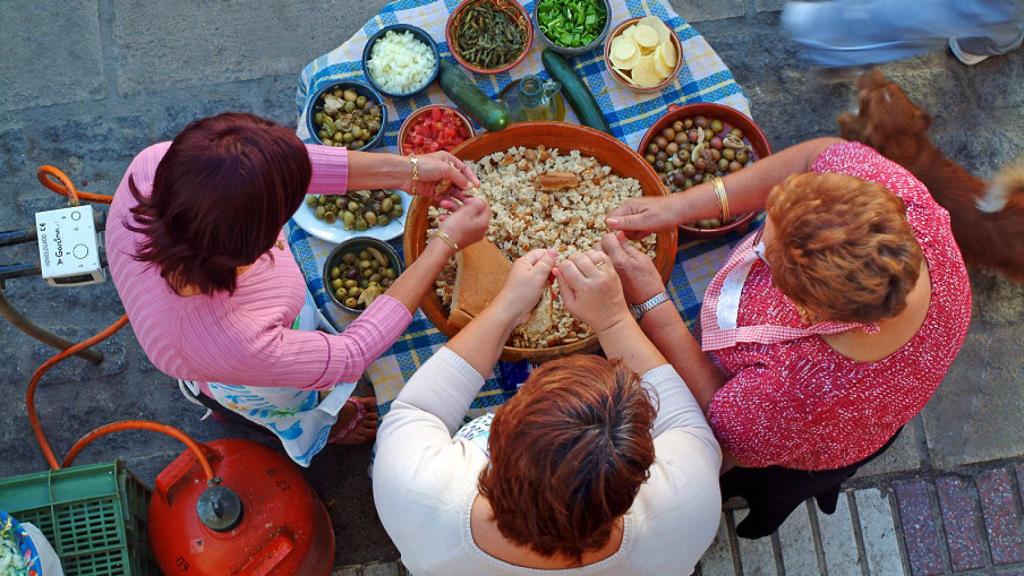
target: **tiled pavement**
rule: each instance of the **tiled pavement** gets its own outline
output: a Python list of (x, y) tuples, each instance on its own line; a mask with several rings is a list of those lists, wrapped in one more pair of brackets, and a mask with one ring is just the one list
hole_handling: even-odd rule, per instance
[[(30, 225), (33, 211), (56, 207), (55, 196), (34, 183), (38, 164), (56, 164), (96, 193), (113, 191), (132, 157), (147, 144), (170, 138), (193, 119), (229, 110), (250, 111), (289, 125), (294, 123), (295, 74), (309, 59), (336, 46), (381, 7), (386, 0), (319, 0), (203, 2), (161, 2), (157, 0), (79, 0), (69, 3), (3, 0), (0, 34), (0, 230)], [(853, 478), (845, 512), (830, 517), (808, 511), (783, 528), (774, 542), (741, 544), (735, 560), (728, 528), (742, 512), (727, 513), (725, 537), (704, 562), (704, 574), (797, 574), (885, 574), (891, 561), (893, 573), (1023, 575), (1020, 491), (1024, 458), (1024, 288), (983, 274), (972, 274), (973, 316), (968, 340), (940, 390), (892, 447)], [(812, 137), (836, 133), (835, 117), (855, 100), (852, 85), (819, 85), (807, 79), (806, 67), (780, 33), (778, 11), (784, 0), (668, 0), (721, 53), (750, 99), (754, 116), (777, 150)], [(934, 115), (931, 134), (941, 148), (983, 179), (1024, 151), (1024, 50), (967, 69), (943, 52), (885, 67), (886, 73)], [(199, 413), (183, 405), (173, 380), (159, 374), (144, 356), (129, 329), (100, 346), (109, 359), (100, 366), (64, 363), (47, 381), (41, 416), (59, 453), (89, 430), (119, 416), (146, 417), (178, 426), (199, 440), (251, 434), (247, 430), (198, 421)], [(400, 575), (395, 551), (376, 516), (367, 476), (368, 448), (334, 447), (315, 461), (307, 476), (329, 506), (338, 543), (336, 561), (340, 574)], [(75, 341), (106, 327), (118, 312), (112, 284), (73, 290), (48, 290), (28, 280), (9, 283), (7, 294), (29, 317)], [(0, 321), (0, 398), (20, 398), (31, 372), (52, 352)], [(182, 449), (169, 440), (114, 438), (90, 449), (92, 462), (126, 458), (132, 471), (149, 481)], [(45, 467), (22, 417), (0, 420), (1, 475), (29, 472)], [(332, 25), (304, 27), (310, 13), (328, 18)], [(8, 258), (35, 258), (29, 248)], [(895, 527), (894, 537), (874, 525)], [(75, 406), (75, 418), (67, 418), (66, 406)]]
[[(916, 576), (965, 575), (1024, 576), (1024, 464), (1018, 463), (974, 470), (969, 473), (895, 479), (876, 487), (847, 490), (833, 515), (822, 514), (810, 500), (796, 511), (773, 537), (753, 541), (736, 538), (735, 527), (747, 514), (746, 508), (725, 509), (716, 539), (700, 563), (697, 576)], [(408, 573), (396, 562), (337, 568), (333, 576), (400, 576)]]

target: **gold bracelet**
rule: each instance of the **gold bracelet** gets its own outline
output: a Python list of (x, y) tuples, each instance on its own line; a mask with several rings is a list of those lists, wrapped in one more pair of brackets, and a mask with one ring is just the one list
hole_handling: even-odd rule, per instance
[(408, 157), (412, 167), (412, 174), (411, 178), (412, 184), (410, 192), (412, 195), (416, 195), (418, 186), (419, 179), (419, 171), (418, 162), (419, 160), (415, 154), (410, 154)]
[(458, 252), (459, 248), (458, 244), (446, 233), (438, 229), (436, 229), (431, 231), (430, 236), (433, 237), (437, 237), (441, 238), (443, 242), (447, 244), (454, 252)]
[(724, 184), (724, 183), (721, 177), (715, 176), (712, 181), (714, 192), (718, 201), (721, 211), (721, 220), (723, 224), (728, 221), (731, 215), (728, 198)]

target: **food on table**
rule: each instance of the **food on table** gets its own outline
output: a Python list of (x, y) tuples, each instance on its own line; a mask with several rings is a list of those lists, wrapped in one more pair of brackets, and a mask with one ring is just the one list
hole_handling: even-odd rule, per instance
[(607, 21), (607, 14), (604, 4), (599, 0), (539, 0), (537, 11), (537, 20), (542, 33), (554, 43), (567, 48), (581, 47), (592, 43), (601, 35)]
[(403, 154), (423, 154), (443, 150), (450, 151), (467, 139), (471, 137), (470, 127), (464, 119), (453, 110), (446, 108), (432, 108), (413, 117), (404, 135), (401, 145)]
[(383, 190), (355, 190), (337, 195), (310, 195), (306, 197), (306, 203), (317, 218), (329, 224), (341, 223), (345, 230), (361, 232), (376, 226), (387, 226), (393, 220), (402, 216), (404, 212), (400, 193)]
[(451, 311), (449, 319), (450, 323), (460, 328), (466, 325), (486, 308), (502, 288), (512, 265), (507, 256), (489, 240), (485, 239), (468, 246), (456, 255), (456, 275), (452, 288)]
[[(666, 127), (651, 141), (643, 152), (648, 163), (653, 166), (671, 192), (679, 192), (718, 176), (738, 171), (758, 160), (755, 151), (743, 131), (717, 119), (697, 114), (697, 116), (677, 119), (671, 125)], [(717, 228), (733, 221), (723, 222), (718, 219), (709, 219), (690, 224), (695, 227), (704, 229)]]
[(397, 268), (385, 253), (372, 246), (356, 247), (343, 253), (330, 270), (330, 288), (335, 298), (346, 307), (357, 310), (364, 310), (391, 285), (398, 276)]
[(352, 88), (339, 87), (325, 92), (314, 107), (314, 125), (319, 126), (318, 137), (322, 144), (331, 146), (344, 147), (357, 150), (364, 147), (375, 137), (382, 127), (382, 112), (380, 106)]
[[(29, 576), (30, 558), (26, 559), (25, 555), (20, 550), (16, 537), (12, 519), (8, 517), (3, 525), (0, 525), (0, 575), (5, 576)], [(36, 573), (32, 570), (31, 574)]]
[[(598, 242), (606, 231), (604, 217), (628, 198), (642, 196), (642, 190), (638, 180), (614, 175), (609, 168), (575, 150), (565, 152), (540, 146), (536, 148), (515, 147), (489, 155), (475, 162), (467, 162), (482, 181), (473, 194), (485, 200), (491, 206), (492, 218), (486, 237), (511, 261), (535, 248), (553, 247), (559, 251), (561, 259), (588, 249)], [(511, 344), (518, 347), (537, 348), (569, 343), (586, 338), (591, 334), (589, 327), (573, 318), (565, 309), (559, 298), (543, 301), (534, 314), (534, 320), (513, 332)], [(453, 259), (446, 266), (437, 283), (436, 291), (443, 304), (451, 309), (458, 267)], [(539, 188), (539, 177), (548, 174), (562, 174), (571, 172), (579, 178), (576, 188), (544, 191)], [(655, 236), (651, 235), (636, 245), (651, 257), (655, 252)], [(428, 210), (429, 225), (435, 226), (442, 211), (435, 206)], [(550, 301), (550, 313), (545, 307)]]
[(629, 83), (641, 88), (648, 88), (656, 86), (672, 75), (679, 60), (678, 50), (672, 40), (672, 32), (662, 20), (653, 16), (648, 16), (627, 27), (612, 38), (608, 51), (608, 58), (612, 66), (612, 72)]
[(504, 129), (509, 123), (509, 111), (505, 105), (497, 103), (480, 90), (462, 69), (456, 65), (442, 60), (440, 66), (439, 83), (443, 91), (458, 107), (479, 124), (489, 131), (496, 131)]
[(604, 116), (591, 90), (583, 82), (572, 67), (561, 54), (549, 48), (545, 48), (542, 52), (542, 62), (545, 69), (551, 77), (562, 85), (564, 95), (582, 124), (611, 134), (611, 129)]
[(376, 40), (371, 50), (370, 58), (367, 62), (367, 68), (373, 80), (383, 91), (395, 94), (408, 94), (420, 89), (430, 81), (437, 64), (433, 49), (426, 43), (417, 38), (412, 32), (389, 30), (383, 36)]
[(464, 9), (453, 33), (456, 49), (460, 57), (473, 66), (486, 70), (497, 69), (509, 64), (518, 58), (526, 48), (527, 35), (523, 27), (518, 24), (510, 12), (499, 7), (490, 0), (483, 0), (471, 4)]

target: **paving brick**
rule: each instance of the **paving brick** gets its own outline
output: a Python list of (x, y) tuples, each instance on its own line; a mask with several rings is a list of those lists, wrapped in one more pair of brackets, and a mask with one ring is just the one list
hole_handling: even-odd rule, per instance
[(198, 85), (212, 80), (221, 82), (258, 78), (271, 75), (296, 74), (308, 62), (339, 45), (379, 9), (379, 2), (354, 2), (350, 0), (308, 0), (266, 3), (259, 0), (243, 0), (232, 2), (200, 2), (187, 4), (157, 0), (114, 0), (114, 29), (117, 59), (117, 87), (121, 94)]
[(779, 545), (781, 551), (786, 576), (817, 576), (820, 572), (814, 541), (811, 521), (806, 502), (794, 511), (778, 531)]
[(394, 562), (380, 563), (372, 563), (364, 566), (362, 572), (362, 576), (401, 576), (403, 570), (399, 562), (393, 561)]
[(718, 531), (712, 545), (705, 553), (700, 562), (701, 576), (734, 576), (735, 572), (731, 543), (730, 543), (727, 523), (723, 514), (720, 521)]
[(838, 501), (836, 511), (830, 515), (818, 513), (817, 518), (826, 565), (829, 576), (861, 576), (860, 565), (860, 558), (857, 548), (854, 525), (849, 506), (847, 494), (843, 492)]
[(1020, 463), (1015, 466), (1015, 468), (1018, 486), (1020, 493), (1021, 501), (1024, 502), (1024, 463)]
[(854, 491), (869, 574), (873, 576), (891, 576), (905, 574), (895, 530), (892, 511), (888, 497), (875, 488)]
[[(738, 538), (740, 560), (744, 576), (776, 576), (777, 571), (770, 537), (753, 540)], [(746, 508), (735, 513), (736, 524), (739, 524), (748, 513)]]
[(0, 131), (0, 173), (7, 175), (13, 175), (22, 172), (26, 162), (26, 144), (24, 131), (20, 128), (12, 128)]
[[(1024, 419), (1020, 408), (1024, 405), (1024, 381), (1021, 377), (1021, 323), (1000, 326), (986, 323), (978, 319), (971, 326), (964, 344), (942, 384), (943, 394), (936, 394), (925, 407), (923, 415), (932, 465), (941, 469), (1005, 458), (1019, 457), (1024, 443)], [(977, 120), (991, 126), (994, 131), (1001, 132), (1006, 121), (978, 111)], [(974, 298), (978, 309), (989, 307), (1006, 309), (1008, 305), (991, 296)], [(953, 147), (942, 146), (953, 158), (965, 158), (957, 148), (981, 152), (965, 142)], [(996, 140), (1017, 140), (1018, 150), (1024, 139), (1020, 134), (1006, 139), (1001, 133)], [(979, 157), (978, 163), (971, 162), (975, 167), (988, 161)], [(971, 67), (971, 76), (973, 81), (976, 67)], [(978, 125), (971, 120), (967, 120), (967, 125)], [(1000, 398), (994, 403), (990, 398)]]
[(671, 5), (683, 18), (692, 23), (730, 18), (744, 15), (746, 11), (746, 0), (671, 0)]
[(992, 558), (994, 564), (1006, 564), (1016, 562), (1024, 562), (1024, 517), (1017, 505), (1010, 469), (997, 469), (980, 474), (976, 479)]
[(55, 104), (97, 99), (103, 96), (104, 83), (98, 7), (94, 0), (74, 2), (3, 2), (0, 8), (0, 36), (3, 40), (3, 56), (0, 63), (0, 110), (13, 110)]
[(759, 12), (782, 10), (786, 0), (755, 0), (755, 9)]
[(954, 476), (947, 476), (936, 479), (936, 487), (945, 530), (947, 547), (953, 569), (958, 571), (984, 567), (986, 563), (986, 545), (982, 532), (983, 521), (980, 508), (975, 491), (971, 482)]
[(1024, 568), (1010, 568), (1006, 569), (997, 570), (994, 572), (994, 576), (1024, 576)]
[(940, 574), (944, 571), (940, 536), (939, 515), (932, 505), (930, 498), (930, 485), (921, 479), (902, 482), (897, 482), (894, 486), (911, 573), (915, 576), (929, 576)]

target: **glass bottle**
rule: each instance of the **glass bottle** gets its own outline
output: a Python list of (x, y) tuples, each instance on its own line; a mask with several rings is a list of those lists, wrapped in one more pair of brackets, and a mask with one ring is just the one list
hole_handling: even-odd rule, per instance
[(562, 86), (555, 80), (542, 81), (538, 76), (529, 75), (522, 78), (503, 94), (503, 99), (507, 105), (510, 113), (510, 120), (514, 122), (559, 120), (559, 108), (556, 97)]

